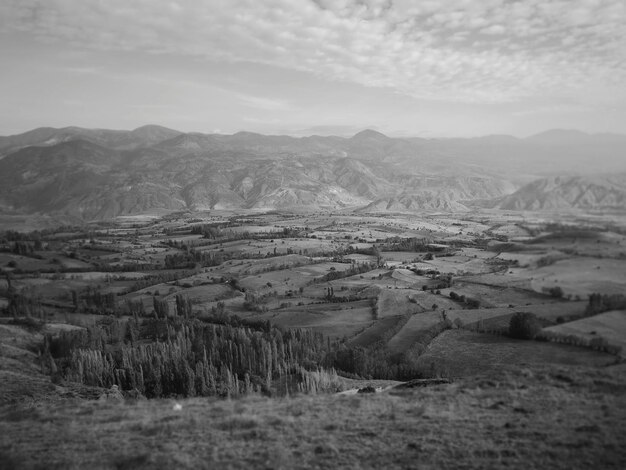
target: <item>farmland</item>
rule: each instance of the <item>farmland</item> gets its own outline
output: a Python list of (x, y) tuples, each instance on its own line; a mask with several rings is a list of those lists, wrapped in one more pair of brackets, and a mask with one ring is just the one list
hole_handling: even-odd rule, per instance
[[(351, 393), (369, 385), (384, 388), (415, 379), (436, 379), (470, 384), (488, 377), (487, 383), (510, 380), (512, 369), (522, 382), (557, 369), (576, 378), (589, 371), (615, 377), (624, 356), (626, 254), (620, 249), (624, 228), (613, 221), (595, 227), (595, 235), (577, 236), (572, 249), (571, 234), (580, 220), (564, 220), (556, 226), (537, 220), (507, 219), (502, 213), (447, 215), (357, 217), (339, 212), (312, 215), (277, 213), (246, 215), (224, 212), (217, 216), (195, 213), (32, 232), (6, 232), (1, 240), (0, 321), (0, 396), (4, 404), (24, 404), (28, 400), (62, 403), (69, 398), (82, 401), (107, 395), (114, 384), (126, 399), (146, 397), (157, 400), (200, 396), (232, 398), (264, 408), (263, 400), (302, 394)], [(234, 410), (224, 410), (225, 428), (237, 428), (240, 418), (256, 433), (266, 433), (275, 419), (261, 410), (244, 419)], [(523, 314), (535, 318), (535, 339), (514, 339), (508, 335), (512, 317)], [(376, 400), (350, 403), (368, 416), (387, 406)], [(305, 417), (319, 402), (294, 401)], [(146, 409), (140, 405), (131, 412), (132, 430)], [(100, 420), (114, 409), (91, 410)], [(28, 423), (30, 415), (26, 411), (16, 422)], [(184, 407), (198, 406), (192, 397)]]
[[(169, 315), (176, 315), (177, 298), (190, 302), (192, 315), (202, 319), (217, 311), (286, 328), (305, 328), (366, 348), (384, 338), (392, 352), (408, 350), (422, 330), (445, 318), (456, 327), (506, 330), (508, 319), (517, 311), (532, 312), (542, 319), (546, 328), (568, 329), (568, 321), (584, 318), (587, 298), (592, 293), (609, 295), (624, 291), (626, 279), (626, 255), (621, 248), (624, 237), (618, 225), (611, 231), (603, 227), (578, 229), (579, 219), (565, 220), (555, 226), (530, 217), (521, 224), (517, 216), (508, 221), (503, 214), (407, 217), (396, 215), (370, 217), (339, 213), (304, 214), (276, 213), (248, 216), (224, 211), (214, 215), (200, 213), (144, 219), (122, 219), (104, 226), (77, 227), (6, 237), (0, 257), (3, 273), (1, 303), (8, 310), (11, 296), (20, 293), (37, 303), (37, 314), (51, 322), (75, 321), (82, 315), (112, 315), (123, 320), (132, 317), (135, 306), (142, 315), (151, 316), (155, 300), (167, 302)], [(612, 324), (606, 328), (622, 333), (624, 326)], [(459, 239), (458, 226), (466, 233)]]

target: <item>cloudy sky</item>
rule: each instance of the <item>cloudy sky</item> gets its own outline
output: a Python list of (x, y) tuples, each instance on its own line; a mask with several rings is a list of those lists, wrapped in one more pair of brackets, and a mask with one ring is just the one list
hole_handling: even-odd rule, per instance
[(131, 129), (152, 122), (185, 131), (233, 133), (242, 130), (270, 133), (347, 133), (370, 126), (392, 135), (441, 136), (469, 136), (504, 133), (522, 136), (552, 128), (573, 128), (591, 132), (626, 132), (626, 0), (71, 0), (1, 0), (0, 5), (0, 56), (2, 67), (0, 94), (0, 135), (16, 133), (40, 126), (77, 126)]

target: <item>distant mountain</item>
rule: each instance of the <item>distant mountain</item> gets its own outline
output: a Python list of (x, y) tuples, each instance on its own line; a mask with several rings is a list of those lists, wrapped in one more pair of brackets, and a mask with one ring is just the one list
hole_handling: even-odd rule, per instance
[(386, 143), (393, 140), (380, 132), (371, 129), (367, 129), (357, 133), (350, 138), (352, 141), (364, 143), (364, 142), (375, 143)]
[[(0, 211), (22, 214), (52, 214), (85, 220), (104, 219), (121, 215), (175, 210), (309, 207), (313, 209), (354, 207), (369, 211), (464, 210), (477, 203), (515, 209), (560, 207), (561, 200), (552, 194), (560, 185), (538, 183), (514, 193), (518, 188), (540, 176), (571, 171), (579, 167), (596, 170), (607, 161), (626, 172), (620, 136), (575, 134), (576, 145), (567, 144), (566, 133), (556, 131), (526, 139), (503, 136), (489, 136), (473, 139), (417, 139), (391, 138), (375, 130), (363, 130), (349, 138), (314, 136), (307, 137), (269, 136), (242, 131), (233, 135), (185, 133), (157, 126), (145, 126), (131, 131), (74, 128), (41, 128), (16, 136), (0, 137), (0, 150), (8, 152), (0, 161)], [(594, 189), (589, 184), (580, 190), (582, 196), (571, 201), (572, 207), (603, 207), (620, 201), (617, 183), (610, 187), (603, 182)], [(576, 193), (575, 189), (564, 190), (569, 195)]]
[(164, 140), (170, 139), (181, 134), (181, 132), (155, 125), (146, 125), (130, 131), (99, 129), (88, 129), (77, 127), (53, 128), (48, 127), (40, 128), (21, 134), (12, 136), (0, 137), (0, 157), (16, 151), (27, 146), (48, 146), (79, 139), (85, 140), (115, 149), (129, 149), (153, 145)]
[(365, 128), (361, 127), (344, 125), (321, 125), (319, 126), (314, 126), (297, 130), (292, 130), (286, 131), (283, 133), (293, 136), (334, 136), (349, 137), (359, 132)]
[(496, 207), (509, 210), (548, 210), (591, 209), (602, 210), (613, 209), (624, 210), (626, 206), (626, 173), (608, 176), (587, 176), (543, 178), (524, 186), (512, 194), (505, 197), (496, 203)]
[(404, 212), (413, 212), (421, 210), (450, 211), (465, 211), (476, 200), (482, 199), (491, 200), (502, 194), (507, 194), (513, 191), (514, 187), (510, 182), (489, 178), (473, 176), (438, 176), (420, 177), (414, 176), (409, 178), (402, 178), (402, 185), (403, 191), (390, 197), (378, 198), (359, 211), (366, 212), (379, 212), (383, 211)]
[[(193, 133), (176, 135), (157, 144), (132, 148), (111, 148), (82, 138), (50, 145), (26, 147), (0, 160), (0, 206), (5, 212), (55, 214), (85, 220), (104, 219), (121, 215), (184, 209), (198, 210), (255, 208), (266, 209), (295, 207), (326, 208), (363, 207), (375, 201), (398, 199), (409, 209), (445, 209), (464, 210), (463, 200), (500, 196), (515, 189), (498, 178), (487, 175), (476, 176), (471, 168), (445, 161), (430, 161), (408, 142), (389, 138), (372, 130), (349, 139), (317, 136), (299, 139), (286, 136), (267, 136), (251, 133), (240, 133), (230, 136)], [(135, 139), (158, 140), (165, 134), (153, 129), (141, 128), (126, 135), (126, 143)], [(103, 141), (103, 133), (89, 134), (95, 140)], [(115, 145), (126, 147), (119, 138), (112, 141)]]
[(144, 178), (141, 171), (136, 171), (132, 162), (134, 155), (81, 140), (75, 140), (48, 147), (28, 147), (0, 160), (0, 208), (7, 212), (53, 214), (86, 220), (110, 218), (122, 214), (149, 212), (156, 209), (177, 210), (184, 208), (185, 204), (179, 195), (175, 184), (155, 178)]
[(524, 140), (539, 143), (563, 145), (570, 145), (577, 142), (583, 142), (592, 137), (588, 134), (577, 130), (557, 129), (553, 129), (551, 130), (545, 131), (528, 137)]

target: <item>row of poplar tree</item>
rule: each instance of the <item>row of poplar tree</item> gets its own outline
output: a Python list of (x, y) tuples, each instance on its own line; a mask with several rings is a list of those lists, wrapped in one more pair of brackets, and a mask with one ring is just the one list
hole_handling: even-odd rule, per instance
[(337, 389), (339, 380), (333, 368), (321, 368), (332, 344), (320, 334), (300, 329), (283, 331), (264, 324), (237, 327), (229, 324), (217, 324), (179, 318), (131, 320), (124, 322), (113, 320), (108, 324), (82, 331), (63, 332), (60, 336), (46, 338), (46, 353), (52, 357), (65, 379), (88, 385), (108, 388), (115, 384), (122, 390), (135, 390), (149, 398), (176, 396), (235, 396), (256, 392), (272, 394), (297, 391), (312, 392)]

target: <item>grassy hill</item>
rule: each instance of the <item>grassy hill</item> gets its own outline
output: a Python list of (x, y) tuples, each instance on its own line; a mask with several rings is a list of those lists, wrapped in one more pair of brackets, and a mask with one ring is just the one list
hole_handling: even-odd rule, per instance
[(304, 396), (276, 399), (254, 396), (236, 400), (198, 398), (183, 400), (100, 400), (64, 399), (59, 401), (11, 404), (0, 406), (0, 468), (87, 468), (110, 469), (173, 468), (475, 468), (622, 468), (626, 457), (626, 369), (622, 366), (597, 369), (537, 366), (532, 368), (506, 369), (496, 374), (471, 377), (451, 384), (419, 388), (397, 388), (374, 394)]

